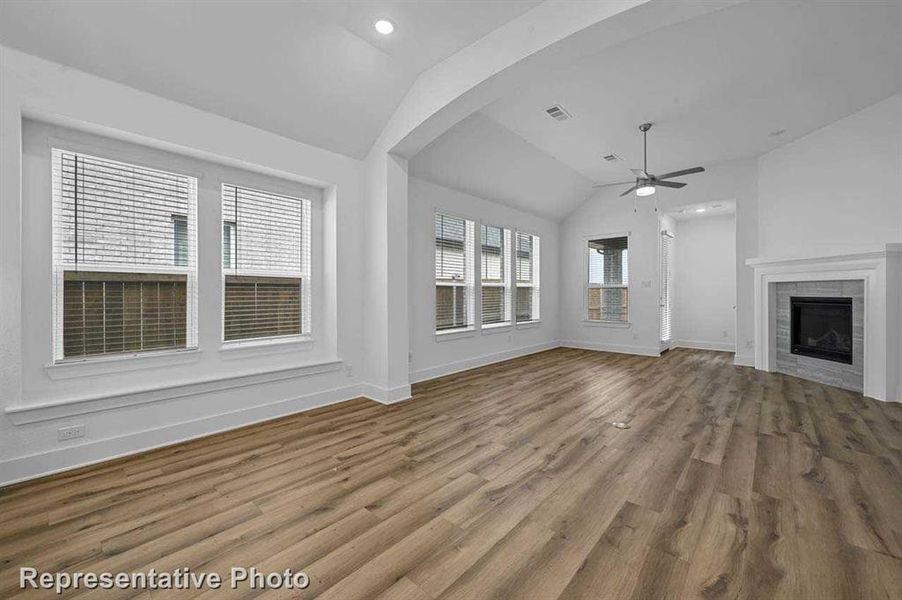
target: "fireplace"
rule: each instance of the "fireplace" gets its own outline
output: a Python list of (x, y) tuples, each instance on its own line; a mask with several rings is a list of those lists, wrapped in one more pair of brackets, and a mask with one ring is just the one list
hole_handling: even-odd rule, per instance
[(792, 296), (791, 301), (791, 354), (806, 356), (849, 364), (853, 364), (853, 340), (852, 297), (800, 297)]

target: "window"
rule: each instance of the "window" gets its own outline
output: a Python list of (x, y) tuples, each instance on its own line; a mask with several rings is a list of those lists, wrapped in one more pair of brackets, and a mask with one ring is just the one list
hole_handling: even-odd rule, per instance
[(588, 256), (587, 319), (591, 321), (622, 323), (628, 323), (628, 236), (588, 240)]
[(481, 279), (482, 321), (483, 325), (490, 325), (509, 324), (511, 319), (509, 279), (510, 280), (511, 231), (504, 228), (486, 225), (481, 225)]
[(473, 221), (447, 215), (436, 213), (434, 222), (435, 234), (435, 269), (436, 283), (435, 302), (436, 332), (470, 327), (474, 325), (474, 267), (475, 225)]
[(195, 178), (75, 152), (52, 149), (53, 214), (53, 264), (55, 285), (54, 322), (54, 360), (179, 348), (195, 347), (196, 229), (197, 182)]
[(539, 321), (540, 315), (540, 289), (539, 285), (540, 265), (540, 240), (538, 236), (517, 232), (516, 237), (516, 318), (517, 322)]
[(224, 184), (222, 188), (224, 295), (223, 340), (230, 341), (309, 335), (311, 323), (310, 304), (310, 200), (232, 185)]

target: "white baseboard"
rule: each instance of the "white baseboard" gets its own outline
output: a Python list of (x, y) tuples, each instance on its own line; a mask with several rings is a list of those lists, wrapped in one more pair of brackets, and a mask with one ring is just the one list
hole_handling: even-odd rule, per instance
[(659, 357), (661, 352), (659, 347), (655, 346), (646, 346), (615, 344), (586, 340), (565, 340), (561, 342), (561, 346), (571, 348), (637, 355)]
[(0, 486), (7, 485), (85, 466), (206, 436), (357, 398), (365, 394), (364, 386), (360, 384), (352, 385), (211, 416), (133, 433), (6, 460), (0, 462)]
[(362, 384), (362, 395), (379, 403), (387, 405), (397, 403), (411, 398), (411, 389), (409, 384), (393, 387), (391, 388), (379, 386), (372, 384)]
[(480, 356), (417, 370), (410, 373), (411, 383), (416, 383), (491, 364), (559, 347), (561, 343), (556, 340)]
[(755, 367), (755, 359), (754, 354), (739, 354), (737, 353), (734, 358), (734, 365), (741, 366)]
[(735, 352), (735, 343), (714, 341), (692, 340), (675, 340), (671, 346), (673, 347), (730, 352)]

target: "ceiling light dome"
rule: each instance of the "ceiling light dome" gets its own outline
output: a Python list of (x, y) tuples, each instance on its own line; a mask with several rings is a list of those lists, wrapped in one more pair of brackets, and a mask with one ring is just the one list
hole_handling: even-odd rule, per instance
[(391, 34), (394, 30), (394, 24), (390, 21), (386, 19), (380, 19), (374, 22), (374, 27), (377, 32), (383, 35), (387, 35)]
[(655, 186), (650, 184), (646, 183), (636, 189), (636, 194), (641, 197), (653, 195), (655, 192)]

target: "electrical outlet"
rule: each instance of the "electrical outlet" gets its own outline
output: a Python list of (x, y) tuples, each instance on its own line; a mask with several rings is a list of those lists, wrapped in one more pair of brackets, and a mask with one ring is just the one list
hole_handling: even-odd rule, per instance
[(723, 330), (722, 332), (722, 336), (723, 338), (727, 338), (728, 336), (728, 332), (727, 330)]
[(80, 424), (67, 427), (59, 428), (58, 431), (58, 441), (66, 441), (86, 436), (85, 435), (85, 424)]
[(749, 339), (746, 343), (746, 348), (749, 349), (753, 349), (754, 347), (754, 341), (750, 340)]
[(345, 365), (345, 372), (347, 377), (353, 377), (353, 369), (352, 365), (348, 364), (349, 365)]

